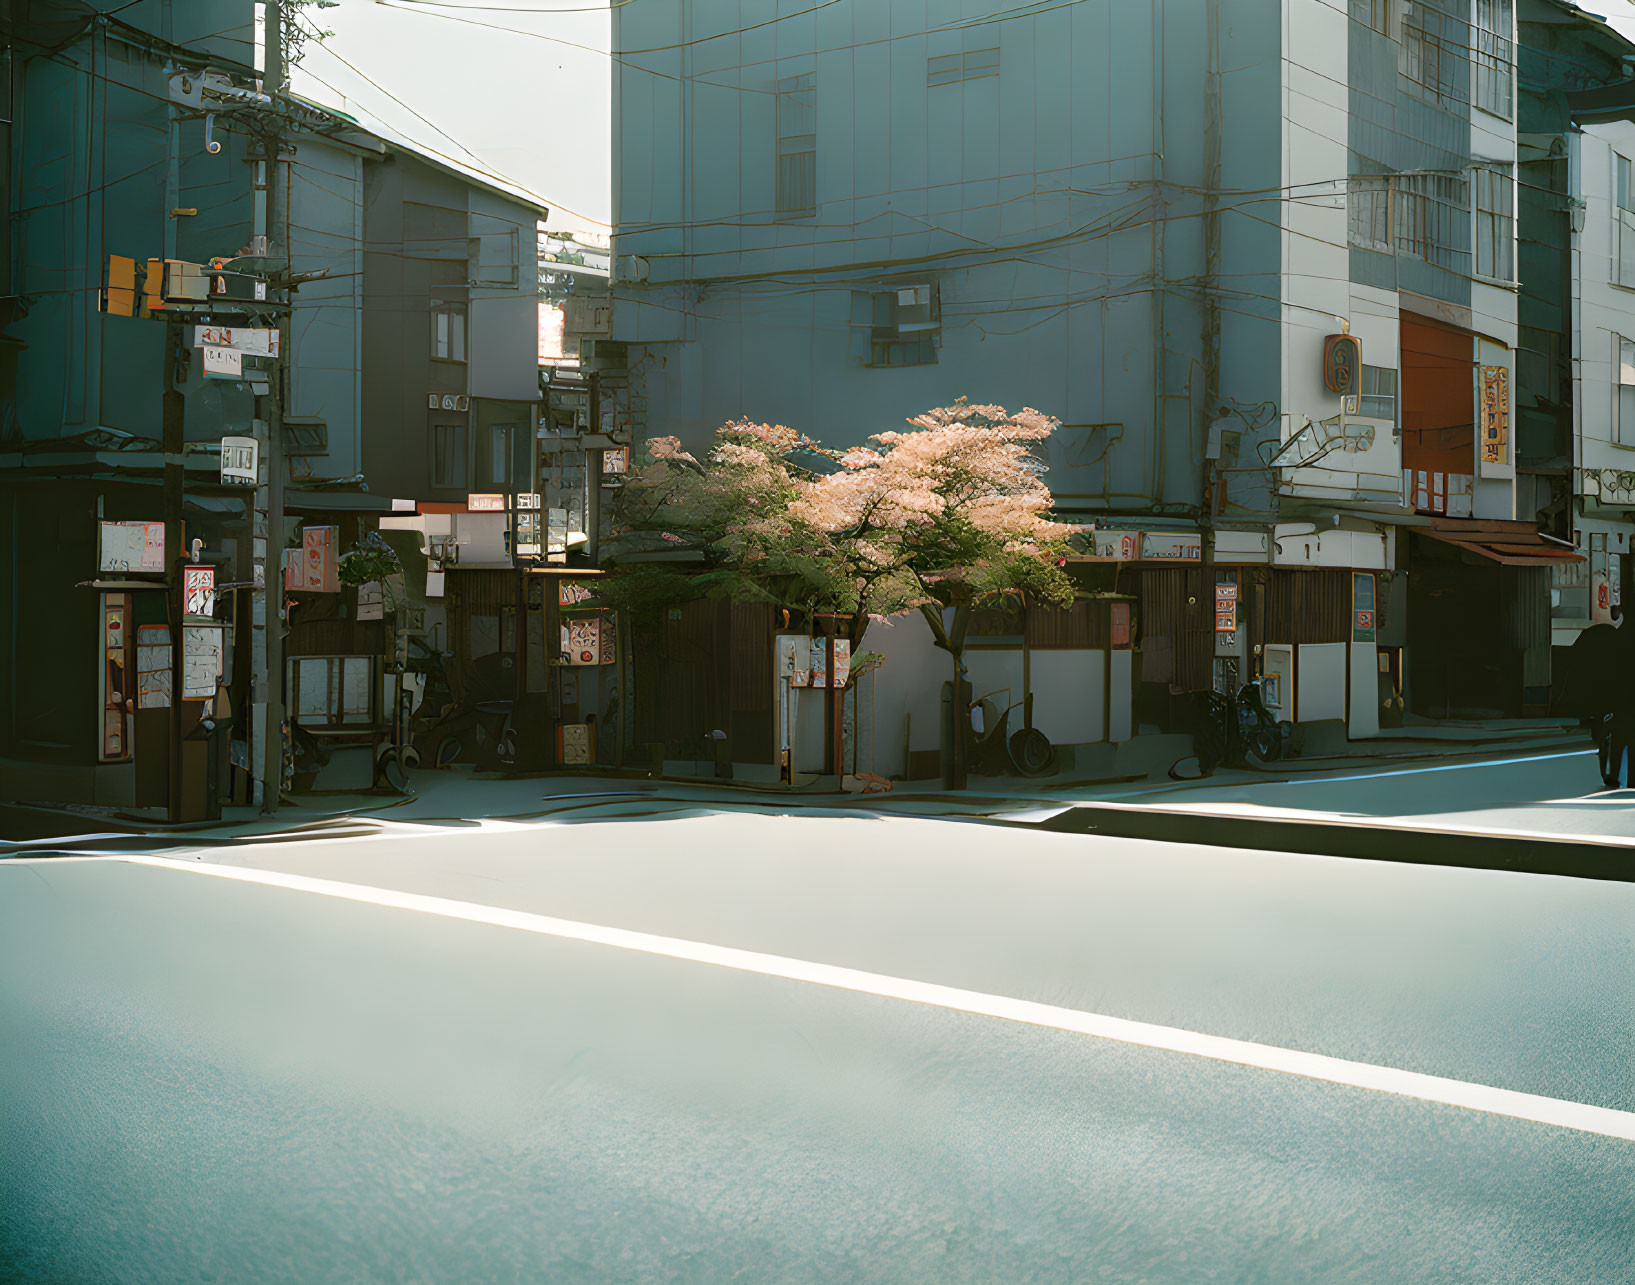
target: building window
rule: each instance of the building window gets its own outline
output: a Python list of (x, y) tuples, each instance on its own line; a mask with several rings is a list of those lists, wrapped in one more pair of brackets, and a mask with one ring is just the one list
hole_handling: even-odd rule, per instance
[(1621, 445), (1635, 445), (1635, 341), (1621, 337), (1616, 337), (1617, 383), (1616, 387), (1617, 401), (1614, 428), (1614, 440)]
[(1351, 15), (1354, 20), (1378, 33), (1389, 34), (1388, 25), (1389, 11), (1392, 0), (1351, 0)]
[(1395, 369), (1364, 364), (1361, 369), (1360, 390), (1360, 414), (1364, 417), (1396, 422), (1397, 373)]
[(1482, 168), (1475, 171), (1476, 219), (1476, 275), (1508, 282), (1514, 280), (1513, 262), (1514, 240), (1514, 183), (1509, 169)]
[(937, 285), (929, 284), (854, 293), (854, 306), (864, 315), (858, 320), (867, 337), (862, 353), (865, 366), (881, 367), (935, 364), (940, 343), (940, 302)]
[(294, 722), (313, 727), (338, 727), (370, 724), (374, 717), (371, 695), (374, 689), (372, 656), (293, 657), (288, 663), (288, 678)]
[(1508, 120), (1512, 115), (1514, 68), (1514, 46), (1512, 40), (1512, 15), (1511, 0), (1475, 0), (1476, 19), (1472, 32), (1473, 41), (1471, 55), (1475, 107)]
[(442, 489), (465, 490), (467, 486), (467, 426), (463, 424), (437, 424), (432, 427), (433, 486)]
[(515, 439), (515, 425), (504, 424), (491, 426), (483, 432), (482, 439), (484, 447), (479, 468), (480, 484), (484, 489), (492, 491), (504, 491), (509, 488), (512, 478), (512, 444)]
[(444, 300), (433, 300), (430, 313), (431, 321), (431, 354), (434, 359), (458, 362), (467, 361), (466, 324), (466, 307), (464, 303)]
[(998, 47), (930, 58), (927, 62), (927, 86), (933, 87), (998, 76), (1000, 68), (1000, 50)]
[(1470, 263), (1470, 198), (1468, 181), (1463, 176), (1428, 174), (1398, 175), (1394, 181), (1395, 200), (1393, 237), (1397, 250), (1455, 272), (1468, 272)]
[(1614, 225), (1613, 278), (1618, 285), (1635, 287), (1635, 178), (1630, 160), (1622, 156), (1615, 156), (1616, 178)]
[(1391, 249), (1389, 225), (1390, 192), (1388, 179), (1381, 177), (1353, 177), (1348, 184), (1348, 238), (1350, 246), (1389, 253)]
[(816, 213), (816, 139), (815, 86), (813, 74), (806, 74), (779, 82), (777, 94), (777, 142), (775, 208), (778, 215), (785, 217), (803, 217)]
[(501, 220), (485, 216), (480, 224), (474, 215), (473, 221), (475, 234), (467, 240), (467, 257), (475, 283), (484, 286), (517, 287), (519, 277), (519, 229)]
[(1437, 97), (1466, 102), (1468, 96), (1469, 64), (1466, 55), (1469, 33), (1468, 21), (1419, 0), (1407, 0), (1402, 9), (1401, 34), (1398, 61), (1400, 73)]

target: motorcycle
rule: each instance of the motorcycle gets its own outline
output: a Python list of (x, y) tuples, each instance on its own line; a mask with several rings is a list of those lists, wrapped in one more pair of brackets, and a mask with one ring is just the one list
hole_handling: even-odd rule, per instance
[(1194, 731), (1194, 749), (1203, 776), (1210, 776), (1221, 765), (1240, 768), (1269, 763), (1297, 756), (1301, 748), (1298, 728), (1291, 722), (1274, 718), (1262, 699), (1259, 679), (1243, 684), (1235, 696), (1212, 692), (1201, 694), (1197, 724)]

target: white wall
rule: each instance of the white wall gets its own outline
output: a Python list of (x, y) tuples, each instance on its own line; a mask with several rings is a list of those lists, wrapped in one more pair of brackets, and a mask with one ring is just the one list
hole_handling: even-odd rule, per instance
[(1347, 715), (1346, 700), (1349, 644), (1343, 643), (1328, 644), (1304, 644), (1297, 647), (1295, 677), (1298, 693), (1296, 711), (1300, 723), (1328, 720), (1345, 719)]
[(1635, 290), (1617, 285), (1614, 203), (1616, 155), (1620, 154), (1635, 161), (1635, 123), (1616, 122), (1586, 127), (1578, 139), (1573, 164), (1576, 189), (1585, 203), (1583, 230), (1574, 237), (1574, 278), (1578, 296), (1574, 343), (1575, 466), (1589, 471), (1635, 469), (1635, 425), (1630, 425), (1627, 444), (1616, 441), (1616, 341), (1619, 336), (1635, 338)]

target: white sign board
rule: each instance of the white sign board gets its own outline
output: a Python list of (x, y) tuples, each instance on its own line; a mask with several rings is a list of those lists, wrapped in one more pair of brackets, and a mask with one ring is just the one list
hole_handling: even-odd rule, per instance
[(279, 354), (279, 333), (276, 329), (238, 328), (214, 326), (195, 326), (194, 331), (194, 345), (198, 347), (231, 348), (243, 354), (276, 358)]
[(123, 572), (132, 571), (159, 572), (164, 570), (165, 527), (163, 522), (101, 522), (100, 530), (99, 570), (106, 572)]
[(259, 450), (257, 441), (254, 437), (230, 436), (222, 438), (220, 473), (222, 483), (256, 485), (258, 481), (258, 466)]
[(182, 698), (190, 700), (209, 699), (216, 695), (219, 677), (222, 671), (223, 642), (223, 629), (208, 625), (196, 626), (184, 626), (183, 679)]
[(189, 566), (184, 568), (184, 614), (206, 616), (214, 614), (215, 604), (214, 569), (208, 566)]
[(482, 494), (468, 494), (467, 508), (470, 513), (502, 513), (506, 511), (506, 498), (504, 494), (484, 493)]
[(243, 353), (238, 349), (205, 345), (201, 347), (203, 372), (206, 378), (241, 378), (243, 373)]

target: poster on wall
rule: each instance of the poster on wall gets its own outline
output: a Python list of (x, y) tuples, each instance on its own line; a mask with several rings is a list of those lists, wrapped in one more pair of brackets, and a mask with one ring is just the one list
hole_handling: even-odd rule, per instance
[(222, 646), (223, 632), (219, 627), (207, 625), (189, 626), (183, 629), (183, 683), (182, 700), (206, 700), (215, 696), (222, 669)]
[(285, 550), (285, 586), (289, 590), (324, 593), (335, 593), (339, 591), (337, 555), (339, 540), (339, 527), (306, 527), (303, 532), (302, 547), (298, 550)]
[(1356, 643), (1374, 643), (1376, 634), (1375, 577), (1369, 573), (1353, 573), (1353, 618), (1352, 641)]
[(561, 762), (570, 765), (587, 765), (591, 762), (589, 728), (585, 723), (565, 724), (561, 729), (562, 744), (561, 751)]
[(592, 592), (583, 582), (566, 579), (558, 581), (558, 606), (564, 608), (571, 608), (583, 605), (593, 598)]
[(161, 522), (103, 522), (99, 524), (99, 570), (106, 572), (156, 572), (164, 570), (165, 523)]
[(1480, 369), (1479, 422), (1481, 462), (1485, 465), (1502, 465), (1507, 463), (1507, 449), (1509, 414), (1509, 371), (1506, 367), (1484, 366)]
[(587, 614), (566, 618), (561, 625), (561, 664), (583, 666), (600, 664), (602, 651), (601, 634), (601, 616)]
[[(828, 683), (828, 638), (816, 637), (811, 640), (809, 659), (809, 685), (813, 688), (825, 688)], [(840, 638), (834, 640), (834, 684), (836, 688), (845, 688), (849, 675), (851, 652), (851, 640)]]
[(171, 652), (169, 627), (162, 625), (140, 626), (137, 631), (137, 708), (168, 708), (171, 702)]
[(212, 566), (185, 566), (183, 572), (184, 594), (184, 610), (187, 615), (210, 616), (214, 614), (215, 600), (214, 571)]

